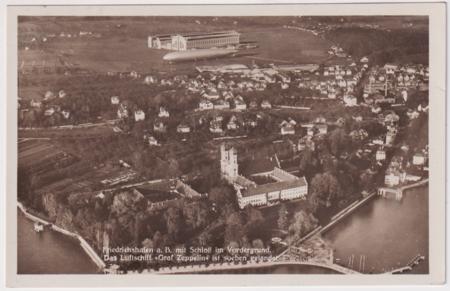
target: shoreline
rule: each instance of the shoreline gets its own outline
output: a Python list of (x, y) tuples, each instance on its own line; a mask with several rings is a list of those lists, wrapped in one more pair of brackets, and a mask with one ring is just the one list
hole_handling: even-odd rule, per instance
[(101, 271), (105, 270), (106, 265), (100, 257), (90, 245), (86, 241), (84, 238), (77, 234), (69, 231), (43, 219), (29, 213), (27, 209), (21, 202), (17, 201), (17, 208), (24, 214), (26, 218), (34, 222), (42, 223), (45, 226), (50, 226), (51, 230), (52, 230), (77, 240), (84, 251), (99, 269)]

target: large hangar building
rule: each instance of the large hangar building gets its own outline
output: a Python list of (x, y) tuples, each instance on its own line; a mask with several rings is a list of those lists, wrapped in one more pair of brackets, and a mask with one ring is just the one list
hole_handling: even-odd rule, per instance
[(194, 49), (203, 49), (225, 47), (239, 44), (240, 40), (240, 34), (236, 31), (232, 30), (230, 31), (211, 32), (203, 33), (192, 33), (170, 34), (150, 36), (148, 38), (148, 47), (150, 48), (182, 51)]

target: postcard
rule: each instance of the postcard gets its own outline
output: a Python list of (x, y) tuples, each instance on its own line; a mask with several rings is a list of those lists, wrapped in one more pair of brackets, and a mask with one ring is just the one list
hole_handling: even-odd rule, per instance
[(445, 3), (305, 4), (82, 6), (7, 6), (8, 166), (7, 227), (7, 283), (13, 287), (156, 286), (219, 286), (351, 284), (439, 284), (445, 281), (445, 62), (446, 58)]

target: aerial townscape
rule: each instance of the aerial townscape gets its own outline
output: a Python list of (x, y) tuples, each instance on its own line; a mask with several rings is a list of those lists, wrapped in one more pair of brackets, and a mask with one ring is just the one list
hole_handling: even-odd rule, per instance
[[(277, 17), (58, 17), (20, 16), (18, 30), (18, 204), (23, 214), (34, 221), (34, 230), (45, 234), (49, 228), (77, 239), (96, 267), (94, 272), (115, 273), (340, 273), (428, 273), (428, 267), (428, 106), (428, 18), (416, 16), (306, 17), (289, 16)], [(399, 247), (398, 240), (406, 241), (403, 251), (389, 257), (382, 253), (383, 248)], [(30, 272), (31, 265), (22, 264), (23, 272)]]

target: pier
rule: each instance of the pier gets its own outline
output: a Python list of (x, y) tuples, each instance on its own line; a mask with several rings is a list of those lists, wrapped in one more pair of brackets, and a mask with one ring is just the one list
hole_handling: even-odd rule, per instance
[(428, 184), (429, 179), (427, 178), (417, 182), (399, 187), (394, 188), (388, 187), (380, 187), (377, 192), (379, 196), (381, 196), (385, 198), (390, 198), (388, 197), (394, 196), (395, 200), (402, 200), (404, 191), (414, 188), (422, 186)]
[(406, 266), (398, 268), (386, 273), (387, 274), (400, 274), (406, 272), (408, 272), (412, 270), (414, 266), (418, 265), (420, 262), (421, 261), (425, 259), (426, 258), (422, 255), (418, 254), (412, 259), (410, 261)]

